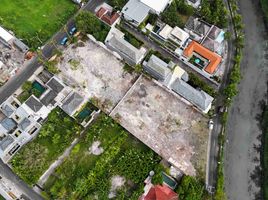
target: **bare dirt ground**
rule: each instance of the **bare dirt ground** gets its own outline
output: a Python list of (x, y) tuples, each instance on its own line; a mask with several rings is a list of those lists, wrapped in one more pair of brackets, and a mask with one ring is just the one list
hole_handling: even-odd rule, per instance
[(112, 111), (111, 116), (120, 122), (120, 124), (136, 137), (164, 158), (180, 169), (185, 173), (191, 175), (195, 175), (200, 173), (204, 173), (205, 169), (207, 152), (208, 130), (207, 125), (208, 119), (200, 113), (182, 101), (176, 96), (167, 91), (155, 83), (155, 82), (144, 77), (140, 77), (134, 86), (116, 108)]
[(225, 185), (227, 196), (229, 200), (260, 200), (261, 198), (259, 193), (260, 189), (260, 157), (259, 146), (260, 148), (261, 131), (258, 126), (258, 121), (256, 118), (261, 112), (259, 105), (260, 101), (264, 99), (267, 88), (266, 83), (268, 79), (268, 56), (267, 58), (268, 49), (267, 32), (265, 31), (263, 19), (262, 19), (259, 5), (257, 0), (240, 0), (240, 10), (242, 14), (245, 26), (245, 46), (243, 58), (241, 66), (242, 74), (243, 78), (239, 86), (239, 94), (235, 99), (229, 114), (227, 129), (227, 141), (225, 151)]
[(135, 76), (124, 72), (123, 69), (124, 64), (117, 59), (109, 52), (103, 48), (99, 46), (90, 40), (86, 42), (79, 42), (76, 44), (69, 45), (69, 46), (63, 53), (63, 57), (61, 61), (58, 65), (58, 67), (61, 71), (59, 76), (68, 84), (74, 87), (87, 98), (92, 98), (99, 107), (106, 112), (110, 112), (112, 109), (120, 100), (132, 85), (135, 79)]

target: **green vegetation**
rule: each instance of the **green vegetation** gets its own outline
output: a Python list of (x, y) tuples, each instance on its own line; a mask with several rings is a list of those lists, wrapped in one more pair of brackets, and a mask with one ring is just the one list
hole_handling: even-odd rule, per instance
[(261, 5), (262, 9), (263, 12), (265, 17), (266, 23), (268, 22), (268, 0), (260, 0)]
[(75, 19), (78, 30), (82, 32), (84, 34), (90, 34), (94, 36), (98, 41), (104, 42), (105, 39), (110, 29), (110, 27), (101, 21), (93, 14), (87, 11), (82, 11), (77, 15)]
[(26, 81), (22, 86), (22, 88), (23, 92), (18, 96), (18, 100), (22, 103), (26, 101), (32, 94), (38, 98), (42, 95), (44, 89), (43, 88), (41, 92), (41, 90), (36, 88), (35, 86), (34, 88), (34, 83), (30, 82), (31, 81)]
[(193, 15), (195, 10), (194, 10), (192, 6), (187, 5), (185, 1), (183, 0), (174, 0), (171, 4), (161, 15), (161, 19), (166, 23), (173, 27), (177, 26), (183, 28), (189, 16)]
[(77, 10), (77, 6), (69, 0), (57, 0), (57, 3), (53, 0), (45, 0), (39, 1), (33, 0), (15, 1), (5, 0), (1, 0), (0, 19), (0, 24), (6, 28), (12, 30), (18, 38), (22, 38), (24, 42), (32, 48), (36, 48), (43, 45), (55, 32), (63, 26), (66, 22)]
[(71, 118), (61, 110), (59, 108), (55, 108), (49, 115), (46, 122), (43, 125), (37, 137), (32, 141), (22, 148), (13, 158), (11, 162), (14, 171), (25, 181), (31, 185), (35, 184), (39, 178), (48, 168), (58, 156), (60, 156), (73, 140), (81, 131), (81, 127)]
[(264, 198), (264, 199), (268, 199), (268, 162), (268, 105), (264, 105), (263, 108), (263, 112), (261, 122), (261, 126), (263, 133), (263, 138), (262, 142), (263, 146), (262, 156), (261, 160), (263, 169), (262, 172), (263, 173), (262, 180), (262, 187)]
[(212, 87), (207, 84), (197, 76), (194, 74), (190, 72), (189, 75), (189, 79), (188, 83), (195, 88), (199, 88), (201, 89), (210, 95), (210, 96), (215, 97), (216, 97), (217, 93)]
[(120, 10), (121, 11), (124, 6), (128, 1), (129, 0), (108, 0), (108, 4), (109, 4), (113, 7), (115, 8), (113, 9)]
[(202, 181), (196, 179), (196, 178), (189, 176), (184, 176), (181, 181), (176, 191), (178, 193), (180, 200), (203, 200), (208, 199), (207, 197), (208, 195), (205, 189), (204, 184)]
[[(143, 188), (143, 181), (147, 176), (149, 172), (158, 166), (160, 159), (154, 152), (129, 135), (124, 129), (109, 117), (103, 114), (101, 114), (94, 124), (90, 128), (78, 144), (74, 148), (70, 156), (56, 171), (53, 176), (50, 177), (45, 187), (46, 194), (52, 199), (82, 199), (92, 199), (96, 195), (100, 199), (108, 199), (108, 195), (110, 190), (112, 177), (118, 175), (123, 176), (127, 181), (122, 188), (117, 191), (117, 199), (131, 199), (136, 200), (141, 193)], [(100, 147), (104, 151), (99, 155), (93, 155), (89, 150), (94, 142), (100, 142)]]
[(152, 50), (151, 48), (148, 53), (146, 55), (144, 59), (146, 61), (148, 61), (152, 55), (155, 55), (156, 56), (165, 62), (168, 63), (171, 61), (171, 58), (164, 57), (160, 52)]
[(0, 196), (0, 200), (5, 200), (5, 199), (1, 194)]
[(200, 14), (204, 19), (206, 21), (212, 24), (215, 24), (221, 28), (226, 28), (228, 24), (228, 13), (227, 9), (226, 9), (223, 1), (221, 0), (202, 0)]

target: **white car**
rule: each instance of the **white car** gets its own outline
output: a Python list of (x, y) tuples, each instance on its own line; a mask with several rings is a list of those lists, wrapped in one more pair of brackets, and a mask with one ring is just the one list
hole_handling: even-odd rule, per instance
[(213, 129), (214, 125), (214, 123), (212, 119), (210, 119), (208, 125), (208, 127), (211, 131)]

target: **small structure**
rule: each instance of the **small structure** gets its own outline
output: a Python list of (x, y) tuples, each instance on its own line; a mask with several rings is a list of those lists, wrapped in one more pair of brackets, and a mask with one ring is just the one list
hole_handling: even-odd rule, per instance
[(140, 63), (144, 57), (145, 55), (145, 51), (141, 49), (138, 49), (132, 45), (124, 39), (124, 35), (122, 32), (115, 28), (112, 28), (118, 30), (116, 31), (115, 31), (111, 29), (111, 34), (109, 33), (106, 39), (105, 43), (107, 47), (113, 51), (117, 52), (129, 65), (136, 65)]
[(196, 9), (200, 7), (201, 3), (201, 0), (186, 0), (187, 4), (190, 5)]
[(149, 58), (148, 62), (144, 62), (143, 65), (144, 70), (154, 78), (157, 80), (164, 81), (167, 77), (170, 73), (171, 75), (171, 71), (168, 67), (168, 64), (163, 61), (159, 58), (154, 55), (153, 55)]
[(103, 7), (102, 7), (97, 11), (96, 16), (102, 20), (104, 22), (110, 26), (112, 26), (115, 22), (119, 20), (120, 15), (116, 12), (110, 11), (107, 9)]
[(190, 63), (203, 70), (212, 75), (213, 74), (215, 73), (218, 67), (222, 60), (222, 58), (217, 54), (211, 51), (200, 44), (194, 41), (192, 41), (183, 52), (184, 57), (186, 57)]
[(13, 42), (16, 47), (21, 51), (24, 53), (26, 53), (29, 49), (29, 47), (23, 43), (23, 42), (16, 38), (15, 38)]
[(14, 36), (10, 34), (10, 33), (0, 26), (0, 39), (1, 39), (8, 43), (13, 39), (16, 38)]
[(159, 185), (153, 186), (152, 184), (152, 187), (142, 195), (139, 199), (140, 200), (178, 200), (178, 194), (176, 193), (171, 189), (168, 186), (164, 185), (163, 186)]
[(156, 0), (158, 1), (152, 0), (129, 0), (122, 10), (123, 16), (125, 19), (135, 26), (139, 26), (145, 19), (148, 16), (149, 12), (159, 15), (160, 13), (164, 11), (164, 10), (169, 4), (172, 0)]

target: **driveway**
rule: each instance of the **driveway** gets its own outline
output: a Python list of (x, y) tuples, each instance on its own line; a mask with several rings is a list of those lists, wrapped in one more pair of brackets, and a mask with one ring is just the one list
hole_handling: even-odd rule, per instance
[(265, 93), (267, 90), (268, 70), (267, 66), (268, 62), (267, 58), (268, 48), (267, 34), (264, 27), (264, 23), (260, 13), (261, 8), (260, 8), (257, 0), (240, 0), (240, 11), (243, 17), (245, 28), (245, 46), (243, 59), (241, 65), (242, 79), (238, 88), (239, 92), (230, 110), (226, 132), (227, 134), (225, 152), (225, 184), (227, 196), (229, 200), (248, 200), (261, 199), (259, 195), (259, 181), (256, 177), (261, 177), (258, 170), (260, 153), (257, 150), (260, 144), (260, 139), (261, 131), (258, 126), (257, 115), (261, 113), (259, 102), (265, 98)]

